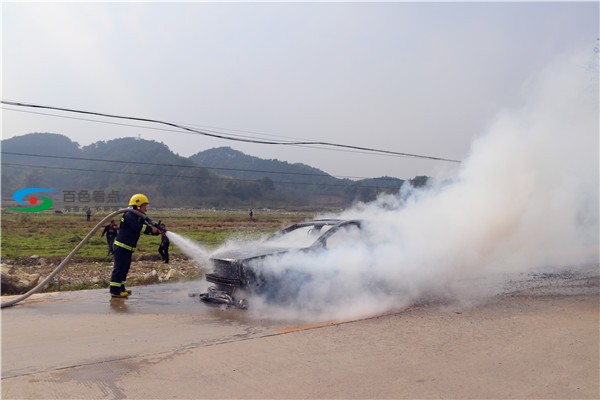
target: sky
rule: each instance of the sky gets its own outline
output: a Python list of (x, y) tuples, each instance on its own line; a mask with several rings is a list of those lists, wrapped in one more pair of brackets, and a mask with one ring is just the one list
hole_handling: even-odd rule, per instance
[[(526, 101), (528, 84), (550, 66), (576, 52), (597, 53), (599, 32), (599, 2), (410, 2), (258, 3), (52, 2), (34, 3), (2, 1), (2, 100), (165, 121), (221, 134), (272, 141), (315, 141), (463, 161), (471, 155), (473, 145), (506, 110), (519, 110)], [(176, 131), (161, 125), (2, 105), (2, 139), (39, 131), (63, 134), (83, 146), (120, 137), (136, 137), (163, 142), (174, 152), (186, 157), (214, 147), (228, 146), (252, 156), (310, 165), (335, 176), (356, 178), (392, 176), (404, 179), (419, 175), (440, 176), (458, 174), (461, 163), (420, 159), (344, 150), (338, 147), (253, 144)]]

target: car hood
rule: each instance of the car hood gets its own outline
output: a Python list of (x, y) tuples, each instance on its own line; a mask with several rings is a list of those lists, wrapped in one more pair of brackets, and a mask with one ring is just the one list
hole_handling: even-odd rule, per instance
[(234, 261), (240, 261), (272, 255), (288, 252), (294, 250), (299, 250), (292, 248), (279, 246), (259, 245), (257, 246), (247, 247), (223, 251), (215, 253), (209, 258), (214, 259)]

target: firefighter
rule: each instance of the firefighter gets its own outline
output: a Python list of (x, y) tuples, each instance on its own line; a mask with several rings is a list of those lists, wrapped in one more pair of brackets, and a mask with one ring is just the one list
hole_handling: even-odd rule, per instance
[[(139, 215), (130, 211), (126, 211), (121, 218), (121, 222), (117, 236), (114, 242), (114, 264), (111, 276), (110, 289), (111, 298), (121, 298), (125, 299), (131, 294), (131, 290), (125, 288), (125, 283), (130, 267), (133, 253), (141, 234), (160, 235), (159, 229), (148, 224), (147, 220)], [(149, 203), (148, 197), (143, 194), (134, 194), (129, 201), (129, 206), (133, 209), (145, 214)]]

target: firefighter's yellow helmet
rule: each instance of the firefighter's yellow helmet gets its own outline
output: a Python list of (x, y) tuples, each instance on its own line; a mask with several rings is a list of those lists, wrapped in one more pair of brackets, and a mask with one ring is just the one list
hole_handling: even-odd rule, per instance
[(138, 194), (133, 195), (130, 200), (129, 203), (130, 206), (138, 206), (138, 207), (144, 204), (149, 204), (149, 200), (147, 196), (143, 194)]

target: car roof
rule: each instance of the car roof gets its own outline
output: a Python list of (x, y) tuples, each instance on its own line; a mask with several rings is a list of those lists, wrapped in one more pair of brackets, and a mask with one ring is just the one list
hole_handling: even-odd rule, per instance
[(323, 224), (329, 224), (334, 225), (339, 223), (348, 222), (352, 222), (354, 221), (359, 222), (360, 220), (345, 219), (333, 218), (326, 218), (322, 219), (314, 219), (301, 222), (292, 225), (302, 225)]
[(276, 236), (283, 233), (302, 227), (313, 225), (329, 225), (331, 226), (342, 225), (350, 223), (354, 223), (360, 225), (362, 220), (341, 219), (331, 218), (325, 219), (316, 219), (308, 220), (292, 224), (285, 227), (276, 232), (273, 236)]

